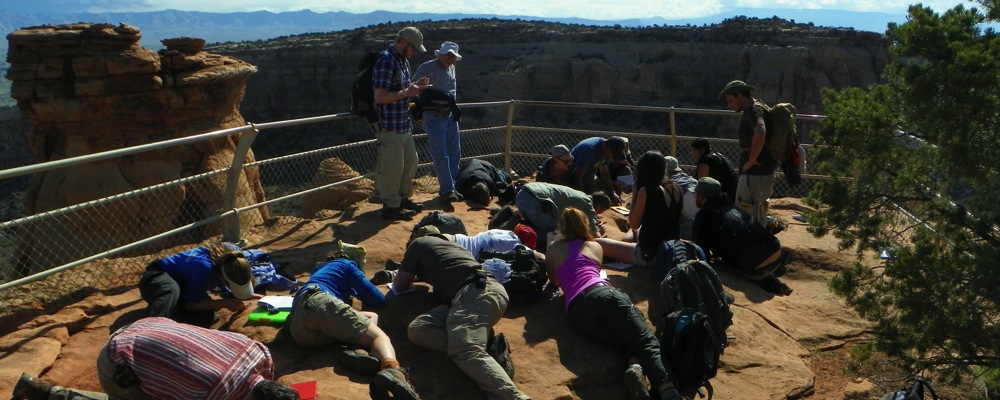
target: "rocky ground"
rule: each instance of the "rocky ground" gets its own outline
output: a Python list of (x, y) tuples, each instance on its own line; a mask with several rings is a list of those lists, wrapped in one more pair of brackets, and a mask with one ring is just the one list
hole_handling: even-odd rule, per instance
[[(802, 209), (797, 199), (773, 199), (771, 212), (790, 224), (779, 236), (784, 247), (792, 251), (789, 272), (783, 279), (795, 292), (789, 297), (774, 297), (722, 267), (717, 269), (725, 285), (736, 297), (734, 323), (728, 333), (736, 337), (722, 357), (720, 373), (713, 381), (716, 399), (855, 399), (880, 398), (884, 388), (875, 388), (868, 377), (846, 376), (843, 367), (852, 344), (866, 340), (866, 323), (827, 289), (827, 282), (837, 269), (853, 262), (853, 252), (840, 252), (831, 238), (816, 239), (806, 232), (806, 224), (791, 219)], [(625, 399), (627, 394), (621, 377), (626, 365), (615, 350), (589, 341), (572, 328), (562, 308), (562, 299), (544, 299), (529, 308), (510, 308), (495, 330), (505, 333), (512, 345), (516, 385), (535, 399)], [(99, 391), (94, 362), (110, 331), (142, 316), (145, 305), (135, 289), (119, 294), (95, 294), (52, 315), (38, 316), (0, 339), (0, 394), (8, 393), (22, 371), (62, 385)], [(415, 221), (392, 222), (381, 220), (377, 204), (362, 203), (346, 211), (323, 211), (314, 219), (281, 218), (248, 239), (250, 246), (270, 251), (273, 257), (303, 282), (314, 263), (324, 260), (334, 238), (363, 245), (369, 254), (366, 273), (370, 276), (390, 259), (400, 260), (404, 244)], [(303, 349), (278, 335), (278, 326), (248, 323), (246, 316), (221, 312), (217, 328), (239, 332), (268, 344), (275, 359), (280, 382), (293, 383), (316, 380), (321, 399), (366, 399), (369, 378), (352, 372), (335, 362), (337, 348)], [(423, 285), (417, 293), (389, 299), (387, 307), (378, 311), (380, 326), (392, 337), (401, 363), (409, 369), (414, 386), (424, 399), (484, 399), (482, 392), (443, 355), (414, 346), (406, 339), (405, 328), (412, 318), (436, 304)], [(649, 269), (634, 268), (621, 272), (609, 270), (610, 282), (626, 291), (647, 315), (659, 316), (663, 309)], [(471, 234), (486, 229), (489, 211), (464, 204), (446, 205), (427, 192), (414, 197), (430, 210), (441, 209), (462, 218)], [(609, 210), (605, 219), (623, 218)], [(613, 238), (622, 234), (611, 227), (608, 234)]]

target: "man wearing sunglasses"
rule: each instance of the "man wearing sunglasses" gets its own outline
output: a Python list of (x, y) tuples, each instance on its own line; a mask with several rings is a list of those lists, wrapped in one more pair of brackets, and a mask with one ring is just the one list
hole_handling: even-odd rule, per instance
[(574, 189), (580, 190), (574, 177), (574, 159), (566, 145), (560, 144), (550, 148), (550, 156), (538, 167), (535, 182), (543, 182), (567, 186)]

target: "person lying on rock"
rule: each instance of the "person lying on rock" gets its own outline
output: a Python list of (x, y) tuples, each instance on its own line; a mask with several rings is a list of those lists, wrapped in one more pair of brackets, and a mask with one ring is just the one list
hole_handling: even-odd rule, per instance
[(416, 345), (438, 352), (446, 353), (463, 372), (475, 381), (478, 387), (484, 391), (489, 399), (528, 399), (529, 397), (516, 388), (512, 380), (513, 366), (509, 356), (509, 346), (502, 334), (493, 336), (492, 327), (501, 319), (508, 305), (509, 297), (504, 287), (491, 275), (485, 272), (482, 266), (469, 251), (442, 235), (433, 233), (412, 240), (408, 244), (400, 266), (392, 281), (392, 290), (396, 293), (404, 293), (411, 290), (413, 281), (417, 278), (433, 287), (433, 292), (440, 300), (440, 305), (417, 317), (409, 324), (407, 331), (409, 340)]
[(562, 291), (566, 310), (573, 326), (586, 336), (601, 343), (625, 350), (630, 357), (634, 357), (639, 361), (625, 370), (625, 382), (631, 399), (650, 398), (643, 375), (647, 376), (653, 388), (663, 400), (678, 400), (683, 398), (674, 386), (668, 366), (663, 363), (659, 341), (648, 325), (642, 312), (632, 304), (628, 294), (614, 287), (600, 276), (603, 253), (588, 226), (588, 216), (581, 211), (571, 207), (564, 210), (558, 223), (558, 234), (546, 249), (546, 265), (550, 282)]
[(357, 296), (367, 307), (382, 307), (385, 303), (385, 295), (371, 283), (362, 272), (366, 259), (363, 247), (346, 244), (337, 239), (337, 249), (329, 260), (315, 267), (305, 285), (296, 293), (291, 310), (284, 325), (291, 337), (297, 344), (307, 347), (319, 347), (335, 344), (355, 345), (370, 349), (370, 356), (362, 350), (344, 350), (338, 356), (338, 360), (346, 366), (358, 372), (375, 377), (369, 386), (373, 399), (384, 398), (389, 391), (394, 399), (414, 399), (418, 398), (396, 358), (395, 351), (388, 336), (377, 324), (378, 316), (372, 312), (355, 310), (352, 306), (351, 295)]
[(274, 365), (268, 347), (239, 333), (214, 330), (176, 322), (162, 317), (147, 317), (126, 326), (112, 334), (100, 352), (97, 362), (98, 377), (104, 393), (66, 388), (23, 374), (13, 390), (13, 400), (43, 400), (66, 399), (83, 400), (138, 399), (188, 400), (195, 399), (243, 400), (299, 400), (299, 395), (295, 390), (274, 380)]

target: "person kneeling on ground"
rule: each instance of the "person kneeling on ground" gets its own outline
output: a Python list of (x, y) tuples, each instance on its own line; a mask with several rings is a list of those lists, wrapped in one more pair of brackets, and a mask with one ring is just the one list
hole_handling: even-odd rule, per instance
[(567, 208), (563, 212), (558, 224), (558, 237), (548, 245), (546, 253), (546, 265), (550, 282), (562, 290), (565, 301), (565, 308), (574, 327), (588, 337), (602, 343), (627, 350), (629, 355), (637, 358), (639, 364), (630, 366), (626, 371), (626, 384), (632, 399), (649, 399), (649, 393), (642, 376), (644, 371), (662, 400), (677, 400), (683, 398), (674, 386), (671, 375), (661, 356), (660, 343), (646, 322), (645, 316), (632, 303), (628, 295), (600, 277), (603, 254), (601, 246), (594, 241), (594, 237), (588, 228), (586, 214), (574, 208)]
[(358, 372), (375, 377), (369, 388), (374, 399), (384, 397), (390, 391), (395, 399), (414, 399), (418, 398), (396, 358), (395, 351), (387, 334), (377, 326), (378, 314), (366, 311), (357, 311), (350, 306), (352, 293), (361, 299), (365, 306), (382, 307), (385, 303), (385, 296), (363, 274), (362, 269), (366, 259), (363, 248), (345, 244), (337, 240), (338, 249), (330, 260), (314, 268), (308, 281), (296, 294), (291, 311), (286, 319), (285, 326), (293, 340), (299, 345), (307, 347), (318, 347), (339, 343), (370, 348), (371, 356), (361, 350), (346, 350), (337, 355), (340, 362)]
[(777, 278), (785, 272), (780, 241), (754, 220), (750, 214), (741, 208), (734, 206), (725, 195), (719, 182), (712, 178), (701, 178), (695, 188), (696, 198), (700, 210), (695, 219), (693, 230), (694, 242), (711, 255), (717, 256), (741, 275), (769, 292), (782, 296), (790, 295), (793, 290)]
[(274, 381), (274, 366), (268, 347), (239, 333), (213, 330), (175, 322), (166, 318), (148, 317), (126, 326), (112, 334), (98, 356), (97, 365), (99, 382), (107, 394), (64, 388), (23, 374), (13, 390), (13, 398), (19, 400), (73, 399), (77, 400), (142, 399), (185, 400), (196, 399), (245, 400), (299, 400), (299, 395), (294, 389)]
[[(254, 283), (250, 264), (238, 247), (230, 243), (220, 242), (186, 251), (175, 255), (155, 260), (148, 265), (138, 284), (141, 297), (148, 303), (147, 316), (169, 318), (182, 322), (204, 327), (210, 327), (216, 319), (215, 310), (227, 309), (233, 312), (241, 312), (249, 306), (243, 300), (261, 298), (259, 294), (254, 294)], [(231, 291), (231, 297), (226, 293), (222, 298), (214, 299), (209, 295), (209, 291), (220, 288)]]
[(511, 183), (508, 175), (489, 162), (477, 159), (462, 160), (461, 168), (456, 177), (455, 189), (463, 198), (485, 207), (491, 203), (494, 196), (499, 196)]
[(432, 287), (441, 304), (418, 316), (408, 325), (407, 334), (412, 343), (434, 351), (447, 353), (454, 363), (482, 389), (490, 399), (528, 399), (529, 397), (516, 388), (512, 380), (513, 365), (509, 357), (509, 345), (502, 334), (492, 335), (493, 327), (500, 319), (508, 306), (509, 296), (503, 286), (483, 270), (482, 265), (466, 250), (439, 233), (416, 238), (408, 244), (400, 266), (392, 282), (392, 291), (402, 293), (411, 289), (413, 280), (418, 278)]

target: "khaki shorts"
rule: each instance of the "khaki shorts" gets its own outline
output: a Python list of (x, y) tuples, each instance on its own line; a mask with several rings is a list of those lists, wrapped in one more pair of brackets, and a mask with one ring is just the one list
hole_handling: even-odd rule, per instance
[(295, 302), (286, 322), (291, 336), (297, 344), (308, 347), (324, 346), (336, 343), (355, 344), (367, 330), (371, 320), (354, 309), (339, 299), (321, 290), (317, 290), (314, 294), (305, 294)]

